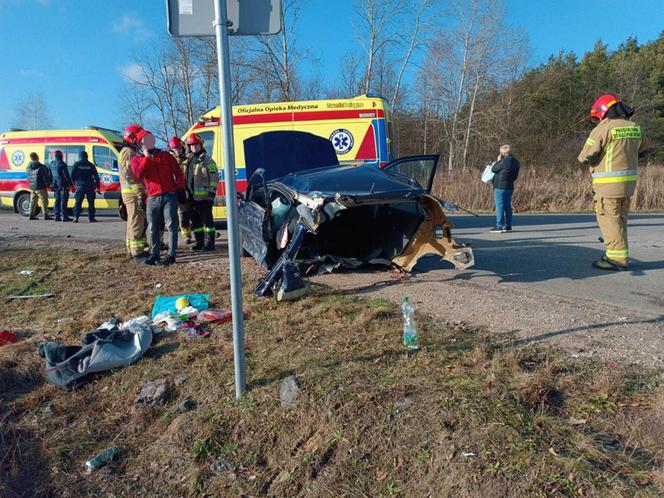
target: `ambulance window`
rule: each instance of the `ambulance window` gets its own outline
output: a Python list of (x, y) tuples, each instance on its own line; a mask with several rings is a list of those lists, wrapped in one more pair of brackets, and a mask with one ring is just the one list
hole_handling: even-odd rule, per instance
[(59, 150), (63, 152), (63, 160), (70, 168), (75, 162), (79, 160), (79, 155), (80, 151), (84, 150), (84, 146), (80, 145), (70, 146), (63, 146), (51, 145), (45, 147), (45, 160), (49, 162), (55, 159), (55, 151)]
[(206, 131), (197, 134), (204, 140), (204, 146), (207, 153), (211, 156), (213, 156), (214, 152), (215, 131)]
[(108, 147), (102, 146), (93, 146), (93, 162), (98, 168), (102, 168), (108, 170), (117, 171), (117, 158), (115, 154)]

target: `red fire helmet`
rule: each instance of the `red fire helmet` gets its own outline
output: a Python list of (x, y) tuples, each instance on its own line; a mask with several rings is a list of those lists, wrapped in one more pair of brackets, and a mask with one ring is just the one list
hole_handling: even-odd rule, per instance
[(174, 136), (169, 139), (168, 145), (169, 149), (174, 149), (178, 147), (183, 147), (183, 143), (181, 139), (176, 136)]
[(598, 98), (592, 106), (590, 116), (591, 121), (596, 122), (601, 121), (606, 115), (610, 107), (620, 102), (617, 96), (610, 94), (604, 94)]
[(124, 141), (128, 143), (135, 144), (137, 140), (137, 134), (143, 129), (140, 125), (132, 124), (127, 127), (124, 131), (123, 137)]
[(198, 144), (203, 145), (204, 143), (203, 139), (197, 134), (193, 133), (187, 138), (186, 142), (188, 146), (189, 145)]

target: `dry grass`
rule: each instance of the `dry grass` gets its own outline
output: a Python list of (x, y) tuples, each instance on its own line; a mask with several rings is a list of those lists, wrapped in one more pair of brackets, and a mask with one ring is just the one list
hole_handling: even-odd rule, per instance
[[(23, 341), (0, 349), (0, 495), (9, 496), (428, 496), (653, 496), (663, 492), (664, 393), (661, 374), (627, 366), (572, 363), (552, 350), (511, 349), (508, 343), (496, 344), (482, 332), (450, 329), (423, 316), (419, 317), (423, 350), (413, 355), (400, 346), (401, 317), (393, 304), (320, 291), (295, 303), (280, 304), (246, 294), (246, 331), (249, 392), (238, 404), (233, 397), (232, 345), (228, 323), (214, 328), (209, 339), (186, 342), (175, 334), (165, 334), (137, 364), (102, 375), (76, 392), (65, 392), (45, 382), (36, 348), (40, 340), (56, 338), (71, 344), (114, 312), (125, 318), (148, 312), (156, 292), (210, 291), (216, 304), (227, 303), (228, 291), (224, 270), (199, 269), (199, 277), (187, 284), (191, 265), (179, 265), (166, 271), (149, 268), (120, 269), (121, 257), (67, 252), (4, 251), (0, 256), (0, 289), (15, 285), (16, 272), (37, 260), (66, 269), (44, 282), (56, 295), (56, 300), (4, 305), (0, 325), (20, 331)], [(171, 379), (180, 372), (189, 375), (164, 407), (137, 407), (132, 402), (144, 382), (160, 378)], [(113, 442), (122, 448), (120, 460), (87, 477), (81, 470), (84, 461)], [(281, 408), (278, 395), (280, 380), (293, 372), (299, 376), (304, 394), (295, 408)], [(196, 410), (179, 415), (173, 413), (177, 402), (187, 396), (197, 401)], [(229, 462), (232, 470), (215, 473), (209, 465), (221, 457)], [(77, 319), (62, 326), (54, 321), (61, 315)], [(47, 403), (55, 404), (54, 415), (42, 412)], [(74, 283), (77, 272), (85, 275)]]
[[(592, 187), (589, 173), (582, 168), (572, 173), (544, 172), (531, 168), (523, 167), (516, 185), (513, 201), (515, 212), (575, 212), (592, 211)], [(479, 171), (450, 173), (441, 171), (436, 176), (433, 189), (434, 193), (467, 209), (477, 211), (492, 211), (494, 206), (491, 186), (481, 183)], [(664, 166), (650, 166), (640, 168), (637, 189), (632, 201), (631, 211), (664, 211)]]

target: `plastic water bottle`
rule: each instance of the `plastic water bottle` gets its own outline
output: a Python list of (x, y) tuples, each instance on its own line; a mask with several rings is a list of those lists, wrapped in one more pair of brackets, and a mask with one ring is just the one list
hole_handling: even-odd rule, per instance
[(419, 345), (418, 340), (414, 315), (415, 308), (411, 302), (410, 302), (408, 297), (403, 297), (402, 302), (402, 311), (404, 320), (403, 333), (403, 343), (408, 349), (415, 350), (419, 349)]

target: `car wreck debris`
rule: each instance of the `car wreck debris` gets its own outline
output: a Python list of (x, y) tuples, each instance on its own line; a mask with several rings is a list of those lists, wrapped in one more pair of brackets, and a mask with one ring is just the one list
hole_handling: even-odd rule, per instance
[(256, 287), (256, 296), (269, 296), (275, 294), (283, 299), (294, 298), (308, 291), (301, 274), (324, 273), (338, 268), (355, 269), (365, 264), (393, 266), (409, 273), (421, 257), (427, 254), (437, 254), (458, 269), (466, 269), (474, 264), (473, 252), (469, 246), (457, 243), (451, 236), (452, 223), (443, 212), (445, 202), (430, 193), (438, 161), (438, 155), (415, 156), (399, 159), (382, 168), (369, 165), (352, 166), (340, 165), (329, 140), (302, 132), (266, 132), (244, 142), (247, 173), (249, 177), (247, 191), (239, 200), (240, 227), (243, 250), (269, 271)]

